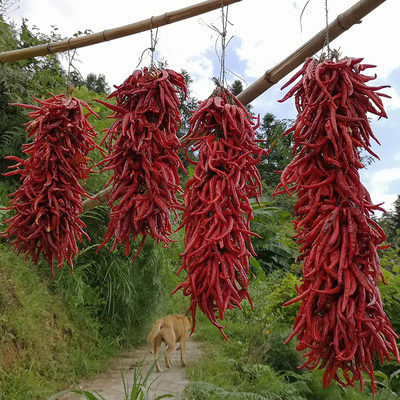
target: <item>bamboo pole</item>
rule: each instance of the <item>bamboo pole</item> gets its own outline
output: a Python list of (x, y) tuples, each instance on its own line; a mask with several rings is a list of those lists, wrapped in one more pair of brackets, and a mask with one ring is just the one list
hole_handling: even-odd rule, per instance
[(207, 1), (156, 16), (131, 24), (80, 37), (70, 38), (67, 40), (35, 46), (28, 48), (4, 52), (0, 53), (0, 62), (8, 62), (42, 56), (79, 48), (131, 35), (193, 17), (240, 1), (242, 0), (207, 0)]
[(361, 23), (361, 19), (383, 3), (386, 0), (361, 0), (346, 11), (339, 15), (333, 22), (329, 24), (327, 28), (322, 30), (313, 37), (294, 52), (274, 67), (266, 71), (264, 75), (240, 93), (237, 97), (243, 105), (247, 105), (303, 63), (307, 58), (312, 56), (323, 48), (327, 33), (330, 41), (332, 41), (355, 24)]
[(107, 197), (112, 193), (112, 187), (110, 186), (102, 190), (91, 198), (86, 199), (83, 203), (83, 213), (87, 211), (96, 207), (102, 203), (107, 201)]

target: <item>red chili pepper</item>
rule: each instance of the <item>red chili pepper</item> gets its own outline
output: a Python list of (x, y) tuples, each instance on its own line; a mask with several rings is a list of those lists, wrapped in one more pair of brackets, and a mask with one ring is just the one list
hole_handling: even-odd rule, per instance
[[(298, 296), (285, 305), (301, 301), (300, 309), (294, 323), (293, 331), (285, 343), (296, 336), (298, 341), (297, 350), (310, 349), (303, 355), (306, 359), (302, 367), (324, 369), (323, 388), (327, 387), (333, 379), (343, 386), (353, 386), (356, 380), (360, 381), (362, 390), (364, 386), (363, 371), (370, 375), (372, 391), (375, 392), (372, 359), (377, 353), (382, 364), (385, 358), (390, 360), (390, 352), (399, 362), (399, 353), (396, 342), (397, 337), (383, 308), (377, 285), (381, 275), (377, 250), (385, 240), (385, 234), (378, 224), (371, 219), (370, 214), (377, 210), (382, 210), (379, 205), (373, 205), (367, 191), (360, 181), (358, 170), (363, 167), (359, 154), (363, 148), (371, 154), (370, 139), (376, 140), (368, 121), (367, 111), (386, 118), (380, 97), (386, 95), (376, 92), (386, 86), (370, 87), (365, 83), (375, 77), (367, 77), (361, 73), (367, 66), (360, 64), (362, 59), (345, 58), (337, 62), (308, 59), (302, 68), (288, 83), (300, 79), (281, 101), (295, 95), (295, 103), (299, 114), (294, 126), (285, 133), (294, 132), (294, 158), (281, 174), (281, 182), (275, 193), (298, 193), (298, 200), (294, 208), (296, 216), (294, 223), (297, 233), (296, 238), (301, 247), (299, 259), (303, 261), (303, 282), (297, 290)], [(326, 322), (324, 333), (319, 335), (321, 319)], [(339, 377), (337, 370), (342, 369), (344, 379)]]
[(182, 141), (182, 147), (194, 140), (193, 148), (199, 151), (199, 159), (192, 178), (188, 182), (184, 191), (185, 207), (181, 228), (185, 227), (185, 251), (181, 254), (182, 266), (179, 272), (183, 270), (187, 272), (186, 280), (177, 287), (174, 292), (183, 289), (183, 294), (191, 296), (189, 311), (193, 318), (193, 331), (195, 327), (197, 306), (204, 312), (227, 340), (223, 327), (217, 320), (222, 320), (226, 310), (237, 307), (241, 309), (241, 302), (245, 298), (252, 302), (248, 293), (249, 255), (255, 255), (250, 238), (255, 234), (249, 229), (253, 215), (249, 197), (257, 197), (261, 195), (261, 182), (256, 165), (267, 151), (257, 146), (255, 129), (259, 126), (253, 122), (253, 118), (235, 97), (227, 90), (218, 86), (210, 97), (201, 103), (191, 118), (189, 131)]
[(113, 105), (97, 100), (115, 112), (110, 117), (115, 119), (102, 142), (107, 143), (110, 154), (101, 164), (105, 164), (103, 170), (113, 170), (113, 175), (107, 185), (112, 183), (113, 191), (107, 203), (111, 208), (109, 225), (103, 243), (99, 246), (98, 251), (114, 236), (111, 252), (118, 245), (124, 243), (128, 255), (130, 237), (134, 240), (142, 234), (142, 240), (131, 262), (133, 262), (143, 247), (148, 234), (156, 241), (161, 241), (167, 245), (171, 242), (169, 237), (172, 232), (170, 220), (170, 210), (177, 216), (177, 210), (182, 210), (183, 206), (176, 200), (176, 193), (181, 190), (179, 186), (178, 167), (184, 168), (177, 154), (179, 143), (176, 133), (181, 120), (178, 107), (180, 103), (177, 94), (179, 87), (186, 94), (186, 85), (183, 76), (171, 70), (164, 70), (153, 68), (133, 71), (133, 74), (108, 97), (116, 99), (117, 104)]
[[(9, 208), (15, 210), (15, 215), (4, 222), (10, 225), (0, 236), (7, 237), (18, 252), (31, 255), (36, 265), (41, 254), (49, 264), (54, 275), (53, 259), (56, 259), (58, 268), (62, 267), (65, 258), (73, 269), (72, 261), (78, 251), (76, 241), (81, 241), (83, 236), (91, 240), (83, 230), (85, 226), (78, 216), (83, 210), (82, 196), (88, 197), (78, 180), (85, 180), (90, 172), (88, 165), (88, 153), (98, 147), (93, 140), (96, 135), (93, 128), (87, 120), (87, 115), (92, 114), (98, 117), (86, 103), (75, 98), (67, 98), (63, 95), (52, 96), (45, 100), (34, 99), (40, 106), (19, 104), (15, 105), (34, 110), (29, 113), (31, 120), (27, 125), (28, 137), (34, 137), (33, 143), (23, 145), (24, 151), (29, 157), (25, 160), (12, 156), (5, 157), (17, 162), (5, 176), (20, 174), (22, 182), (20, 188), (11, 195), (12, 199)], [(90, 112), (84, 116), (82, 106)]]

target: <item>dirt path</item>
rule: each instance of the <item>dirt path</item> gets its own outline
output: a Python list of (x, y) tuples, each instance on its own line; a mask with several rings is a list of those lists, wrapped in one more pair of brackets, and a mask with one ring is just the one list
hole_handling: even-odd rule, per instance
[[(135, 367), (142, 372), (143, 377), (148, 372), (154, 360), (153, 356), (150, 352), (150, 347), (144, 346), (142, 347), (133, 349), (112, 360), (107, 371), (89, 380), (79, 383), (78, 388), (88, 391), (96, 391), (107, 400), (125, 400), (125, 394), (121, 377), (121, 370), (129, 387), (132, 385)], [(158, 373), (154, 370), (147, 381), (150, 386), (149, 391), (149, 400), (153, 400), (158, 396), (165, 394), (172, 394), (174, 399), (182, 399), (182, 394), (189, 381), (186, 376), (185, 368), (181, 367), (180, 355), (180, 351), (176, 350), (171, 354), (172, 369), (167, 369), (164, 362), (163, 353), (160, 359), (160, 365), (162, 372)], [(201, 348), (199, 343), (189, 339), (187, 342), (186, 353), (186, 360), (188, 364), (200, 356), (201, 352)], [(80, 400), (86, 397), (75, 394), (68, 394), (57, 398), (60, 400)]]

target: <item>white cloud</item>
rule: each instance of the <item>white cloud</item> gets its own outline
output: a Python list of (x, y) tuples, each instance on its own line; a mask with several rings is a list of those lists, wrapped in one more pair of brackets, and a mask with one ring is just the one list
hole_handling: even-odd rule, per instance
[(385, 93), (392, 97), (389, 99), (383, 99), (383, 103), (386, 110), (395, 110), (400, 109), (400, 93), (399, 93), (394, 89), (396, 88), (387, 88), (389, 89), (385, 89)]
[(395, 167), (397, 168), (383, 169), (376, 172), (372, 175), (371, 183), (376, 187), (381, 187), (381, 188), (386, 190), (388, 188), (388, 184), (394, 181), (400, 180), (400, 167)]
[(382, 169), (371, 174), (365, 173), (366, 182), (366, 186), (371, 196), (372, 202), (376, 204), (384, 202), (383, 208), (388, 212), (393, 206), (394, 201), (396, 200), (399, 194), (398, 192), (393, 193), (391, 189), (391, 185), (396, 184), (400, 185), (400, 167), (396, 167), (392, 168)]
[[(397, 200), (398, 196), (397, 194), (389, 194), (375, 193), (371, 193), (371, 195), (372, 199), (376, 198), (380, 200), (376, 201), (373, 201), (374, 204), (379, 204), (383, 203), (381, 207), (387, 212), (393, 211), (394, 207), (394, 202)], [(374, 213), (379, 217), (383, 214), (379, 211)]]

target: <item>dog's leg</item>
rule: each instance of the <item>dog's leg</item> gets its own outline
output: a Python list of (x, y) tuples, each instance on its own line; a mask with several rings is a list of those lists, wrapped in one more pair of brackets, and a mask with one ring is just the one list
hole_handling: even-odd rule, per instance
[(172, 342), (166, 342), (167, 348), (166, 347), (165, 357), (165, 361), (167, 368), (171, 368), (171, 361), (170, 356), (172, 352), (174, 349), (174, 345), (175, 345), (174, 341), (170, 341)]
[(156, 371), (158, 372), (162, 372), (159, 365), (158, 357), (160, 350), (162, 341), (162, 337), (161, 336), (157, 336), (154, 340), (154, 358), (157, 362), (156, 363)]
[(163, 325), (163, 330), (162, 328), (163, 334), (163, 339), (165, 342), (166, 347), (165, 358), (165, 363), (167, 367), (167, 368), (171, 368), (171, 361), (170, 356), (175, 347), (176, 341), (176, 336), (173, 328), (172, 325)]
[(183, 340), (181, 340), (180, 345), (181, 359), (182, 365), (184, 368), (187, 364), (185, 359), (186, 341), (184, 338)]

